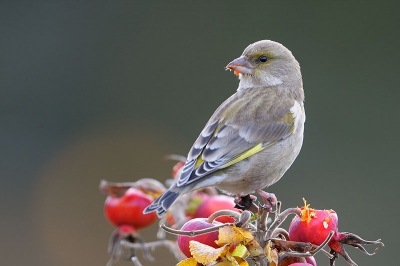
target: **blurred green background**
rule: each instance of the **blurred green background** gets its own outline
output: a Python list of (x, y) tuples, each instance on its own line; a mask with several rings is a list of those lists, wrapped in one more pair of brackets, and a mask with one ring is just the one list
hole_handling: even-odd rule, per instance
[[(269, 188), (283, 203), (284, 208), (302, 205), (302, 196), (315, 208), (336, 210), (339, 215), (339, 229), (356, 233), (369, 240), (381, 238), (386, 245), (376, 256), (369, 257), (352, 248), (346, 250), (359, 265), (395, 265), (398, 260), (396, 256), (399, 195), (399, 122), (400, 2), (396, 1), (258, 1), (173, 2), (119, 1), (2, 1), (0, 5), (0, 169), (1, 187), (0, 250), (2, 265), (104, 265), (108, 259), (106, 248), (113, 227), (104, 219), (103, 208), (105, 196), (98, 191), (99, 180), (133, 181), (147, 176), (163, 180), (170, 177), (172, 162), (162, 160), (163, 154), (172, 153), (185, 155), (210, 116), (223, 100), (235, 92), (239, 80), (230, 72), (224, 71), (224, 65), (240, 55), (248, 44), (265, 38), (280, 42), (290, 49), (301, 64), (306, 98), (305, 104), (307, 116), (304, 145), (299, 157), (281, 181)], [(173, 258), (164, 248), (156, 251), (157, 263), (141, 260), (144, 265), (176, 265)], [(147, 241), (155, 240), (156, 225), (141, 232)], [(328, 265), (328, 259), (321, 257), (318, 265)], [(347, 265), (342, 258), (335, 265)]]

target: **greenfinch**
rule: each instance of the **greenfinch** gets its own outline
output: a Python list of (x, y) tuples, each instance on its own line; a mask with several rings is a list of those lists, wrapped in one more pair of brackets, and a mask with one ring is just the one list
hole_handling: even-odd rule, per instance
[(180, 196), (190, 191), (206, 187), (215, 187), (227, 194), (243, 196), (271, 185), (278, 181), (289, 168), (297, 157), (302, 146), (305, 119), (304, 100), (304, 95), (301, 72), (299, 64), (289, 50), (281, 44), (270, 40), (262, 40), (249, 45), (243, 52), (241, 56), (228, 64), (225, 69), (233, 70), (240, 80), (237, 91), (219, 106), (207, 123), (189, 152), (181, 175), (175, 184), (144, 210), (144, 214), (155, 211), (161, 218), (165, 213)]

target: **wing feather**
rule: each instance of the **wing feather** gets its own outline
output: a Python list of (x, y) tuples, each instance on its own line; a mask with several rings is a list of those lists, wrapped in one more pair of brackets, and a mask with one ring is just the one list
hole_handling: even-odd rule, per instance
[(232, 96), (219, 107), (206, 125), (189, 152), (187, 160), (177, 184), (178, 187), (192, 183), (209, 174), (218, 170), (229, 166), (253, 155), (287, 137), (294, 131), (295, 117), (291, 110), (295, 103), (294, 100), (287, 100), (278, 106), (273, 103), (279, 99), (279, 95), (267, 88), (264, 90), (249, 90), (249, 92), (238, 92)]

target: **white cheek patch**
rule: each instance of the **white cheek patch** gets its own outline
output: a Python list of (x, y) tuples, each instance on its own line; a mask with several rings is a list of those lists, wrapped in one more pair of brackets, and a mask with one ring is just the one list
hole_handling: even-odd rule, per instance
[(283, 82), (280, 78), (269, 75), (265, 75), (263, 78), (263, 79), (268, 86), (275, 86), (283, 83)]
[(261, 87), (266, 87), (275, 86), (283, 83), (283, 82), (280, 78), (272, 76), (273, 75), (264, 75), (262, 79), (256, 79), (252, 76), (248, 75), (239, 74), (240, 83), (239, 84), (238, 90), (250, 88)]
[(239, 85), (237, 90), (247, 89), (248, 88), (252, 88), (256, 86), (254, 86), (253, 77), (241, 74), (239, 74), (239, 78), (240, 80)]

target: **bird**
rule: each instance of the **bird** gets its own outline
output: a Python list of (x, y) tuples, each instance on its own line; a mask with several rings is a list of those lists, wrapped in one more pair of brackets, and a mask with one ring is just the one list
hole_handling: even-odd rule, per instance
[(300, 152), (303, 141), (305, 117), (303, 83), (299, 64), (290, 50), (281, 44), (270, 40), (262, 40), (251, 44), (244, 50), (241, 56), (232, 61), (226, 66), (226, 70), (233, 70), (240, 80), (236, 92), (221, 104), (210, 118), (191, 148), (189, 152), (181, 174), (177, 181), (157, 199), (145, 209), (144, 213), (156, 212), (159, 217), (163, 216), (179, 197), (191, 191), (207, 187), (214, 187), (229, 195), (243, 196), (270, 186), (279, 180), (290, 167)]

